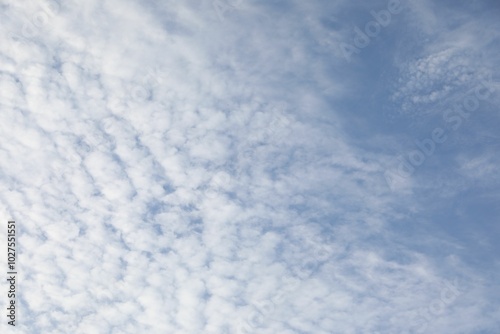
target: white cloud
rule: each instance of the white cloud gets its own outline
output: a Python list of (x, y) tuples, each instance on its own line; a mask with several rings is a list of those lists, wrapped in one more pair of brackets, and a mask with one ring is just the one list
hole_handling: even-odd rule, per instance
[[(5, 135), (0, 144), (1, 217), (15, 218), (22, 230), (19, 246), (20, 298), (19, 333), (234, 333), (243, 327), (256, 333), (306, 333), (403, 332), (413, 325), (412, 312), (439, 297), (440, 282), (460, 274), (482, 302), (477, 308), (464, 297), (429, 324), (439, 331), (464, 313), (479, 314), (478, 307), (491, 307), (493, 302), (483, 294), (481, 277), (461, 262), (444, 275), (428, 255), (397, 243), (398, 235), (388, 232), (393, 221), (409, 216), (404, 207), (419, 208), (410, 199), (388, 191), (383, 175), (386, 157), (357, 148), (342, 129), (335, 107), (325, 96), (339, 98), (345, 89), (339, 77), (330, 77), (324, 69), (338, 63), (318, 56), (314, 48), (335, 34), (320, 24), (322, 6), (293, 3), (284, 8), (246, 2), (219, 21), (209, 2), (180, 4), (125, 1), (18, 4), (7, 0), (1, 26), (0, 127)], [(446, 81), (449, 69), (461, 69), (463, 59), (442, 51), (410, 64), (401, 94), (423, 91), (412, 103), (440, 100), (448, 91), (428, 95), (418, 79), (423, 72), (427, 83)], [(42, 14), (51, 18), (23, 37), (23, 24)], [(492, 324), (493, 313), (478, 317), (472, 324)], [(399, 245), (396, 259), (386, 252)], [(307, 33), (303, 32), (302, 17), (306, 17)], [(464, 173), (475, 168), (464, 164)]]

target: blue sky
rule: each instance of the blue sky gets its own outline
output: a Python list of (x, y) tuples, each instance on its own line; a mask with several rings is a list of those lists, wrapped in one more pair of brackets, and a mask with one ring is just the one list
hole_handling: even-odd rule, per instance
[[(499, 249), (500, 182), (499, 163), (500, 5), (495, 1), (252, 1), (248, 0), (158, 1), (0, 1), (0, 188), (0, 210), (3, 221), (15, 219), (19, 227), (19, 317), (16, 329), (1, 321), (1, 333), (278, 333), (282, 334), (307, 333), (498, 333), (500, 329)], [(5, 246), (7, 229), (3, 228), (0, 244)]]

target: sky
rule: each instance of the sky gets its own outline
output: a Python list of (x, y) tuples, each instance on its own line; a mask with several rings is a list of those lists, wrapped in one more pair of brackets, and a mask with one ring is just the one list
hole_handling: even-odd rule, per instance
[[(6, 249), (8, 219), (17, 223), (17, 326), (7, 324), (7, 281), (0, 284), (1, 333), (84, 334), (155, 333), (264, 334), (500, 333), (500, 171), (500, 57), (500, 2), (492, 0), (454, 1), (199, 0), (171, 1), (132, 0), (74, 1), (44, 0), (0, 0), (0, 218), (0, 248)], [(7, 253), (0, 256), (1, 277), (6, 277)]]

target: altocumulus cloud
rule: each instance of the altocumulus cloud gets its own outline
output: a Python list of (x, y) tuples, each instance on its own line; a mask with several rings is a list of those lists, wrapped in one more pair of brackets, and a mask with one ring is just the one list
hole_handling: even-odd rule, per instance
[[(499, 262), (488, 253), (499, 249), (493, 244), (500, 180), (497, 172), (498, 114), (492, 111), (498, 104), (497, 92), (416, 172), (392, 190), (383, 178), (394, 156), (412, 148), (411, 143), (442, 123), (439, 113), (489, 75), (498, 92), (497, 25), (491, 16), (499, 11), (492, 2), (480, 1), (468, 8), (454, 8), (425, 1), (405, 6), (369, 44), (347, 64), (339, 46), (352, 40), (352, 29), (374, 19), (370, 13), (387, 7), (387, 2), (280, 1), (269, 3), (250, 1), (95, 1), (0, 1), (0, 17), (0, 209), (2, 220), (15, 219), (19, 225), (19, 319), (15, 329), (2, 320), (1, 333), (357, 333), (494, 333), (498, 328), (500, 291), (497, 286)], [(399, 121), (389, 130), (382, 114), (393, 109)], [(413, 124), (408, 135), (403, 119), (407, 114)], [(455, 220), (457, 229), (451, 230), (449, 220)], [(376, 88), (379, 83), (387, 84), (387, 90)], [(448, 203), (465, 203), (460, 209)]]

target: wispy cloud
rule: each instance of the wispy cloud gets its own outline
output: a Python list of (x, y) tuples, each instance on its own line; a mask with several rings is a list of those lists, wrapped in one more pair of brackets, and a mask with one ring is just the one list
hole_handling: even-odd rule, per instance
[[(359, 333), (448, 333), (459, 324), (461, 332), (476, 333), (495, 330), (498, 304), (497, 274), (484, 270), (496, 260), (489, 258), (479, 265), (468, 257), (493, 249), (487, 234), (495, 235), (492, 215), (484, 217), (485, 225), (474, 232), (484, 246), (475, 246), (465, 234), (453, 234), (440, 219), (448, 211), (429, 206), (428, 201), (441, 199), (425, 192), (437, 185), (433, 168), (461, 177), (490, 190), (481, 194), (497, 200), (496, 139), (498, 95), (493, 92), (462, 127), (437, 148), (418, 172), (404, 177), (405, 186), (391, 192), (384, 177), (392, 158), (406, 149), (408, 141), (425, 138), (444, 121), (438, 111), (459, 96), (466, 105), (467, 92), (490, 74), (495, 92), (499, 90), (495, 59), (497, 31), (476, 18), (488, 8), (479, 6), (470, 16), (441, 4), (408, 4), (386, 28), (384, 18), (387, 2), (368, 3), (282, 2), (214, 1), (195, 3), (116, 1), (2, 3), (0, 31), (0, 126), (4, 139), (0, 141), (0, 211), (4, 220), (14, 219), (19, 223), (20, 305), (18, 333)], [(363, 30), (374, 19), (382, 28), (354, 62), (345, 62), (338, 45), (352, 38), (352, 26), (364, 21)], [(382, 110), (397, 111), (402, 120), (417, 113), (422, 121), (410, 135), (402, 121), (389, 130), (381, 124)], [(482, 151), (455, 145), (475, 128), (491, 142), (473, 141)], [(447, 199), (459, 201), (463, 186), (450, 179), (444, 190)], [(476, 36), (483, 26), (492, 34), (487, 43)], [(400, 40), (413, 41), (419, 50), (412, 54)], [(452, 18), (438, 20), (434, 13), (452, 11)], [(425, 24), (435, 27), (432, 40)], [(381, 77), (392, 86), (379, 88)], [(0, 332), (12, 330), (2, 321)], [(455, 36), (470, 36), (453, 42)]]

